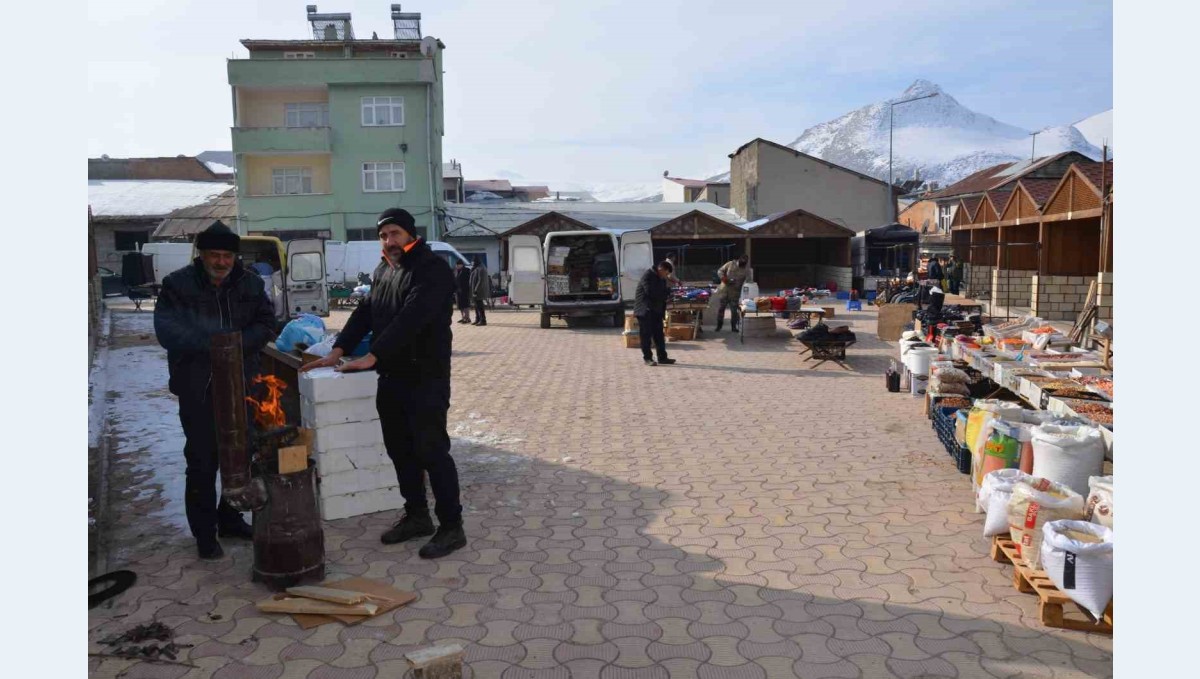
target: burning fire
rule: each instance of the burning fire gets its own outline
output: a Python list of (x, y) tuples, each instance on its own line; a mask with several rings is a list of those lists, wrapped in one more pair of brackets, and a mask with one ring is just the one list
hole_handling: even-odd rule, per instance
[(254, 406), (254, 418), (259, 428), (267, 431), (284, 427), (286, 423), (286, 417), (281, 405), (281, 396), (286, 387), (286, 382), (273, 375), (259, 375), (253, 379), (253, 384), (265, 384), (268, 394), (266, 398), (261, 402), (247, 396), (246, 401)]

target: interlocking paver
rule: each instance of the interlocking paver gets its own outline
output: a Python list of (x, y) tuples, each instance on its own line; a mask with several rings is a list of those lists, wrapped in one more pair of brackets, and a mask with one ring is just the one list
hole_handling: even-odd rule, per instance
[[(894, 349), (873, 338), (873, 312), (845, 314), (860, 335), (847, 373), (838, 368), (803, 369), (787, 340), (731, 341), (728, 332), (673, 347), (680, 364), (647, 371), (612, 329), (540, 330), (535, 313), (497, 312), (487, 328), (455, 328), (454, 391), (450, 426), (464, 494), (468, 548), (434, 563), (416, 558), (417, 544), (381, 546), (377, 536), (397, 519), (394, 512), (325, 523), (327, 568), (332, 578), (364, 574), (419, 593), (417, 602), (349, 629), (334, 624), (304, 631), (287, 618), (261, 615), (252, 604), (267, 592), (247, 579), (253, 557), (249, 544), (227, 544), (228, 558), (215, 564), (196, 561), (178, 506), (166, 499), (168, 523), (153, 524), (136, 498), (163, 492), (154, 479), (130, 474), (149, 454), (135, 442), (117, 443), (111, 467), (129, 481), (114, 489), (113, 565), (138, 571), (139, 584), (89, 617), (89, 641), (151, 619), (173, 626), (196, 670), (92, 659), (90, 675), (138, 677), (402, 677), (406, 672), (404, 652), (451, 639), (464, 644), (467, 677), (644, 677), (1107, 676), (1112, 674), (1112, 638), (1042, 628), (1033, 597), (1013, 593), (1006, 569), (990, 561), (966, 479), (951, 468), (914, 399), (885, 392), (879, 377)], [(144, 319), (117, 316), (113, 332), (140, 332)], [(716, 405), (713, 394), (739, 394)], [(143, 546), (134, 537), (140, 531), (152, 536)]]

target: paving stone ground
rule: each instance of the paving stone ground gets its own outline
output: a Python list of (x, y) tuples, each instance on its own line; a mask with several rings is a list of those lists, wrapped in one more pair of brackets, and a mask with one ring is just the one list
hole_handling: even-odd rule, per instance
[[(1013, 592), (1008, 569), (990, 560), (966, 477), (955, 472), (915, 399), (886, 392), (882, 375), (893, 350), (874, 338), (873, 312), (842, 314), (859, 334), (847, 372), (831, 364), (805, 370), (788, 336), (739, 344), (729, 332), (669, 346), (677, 366), (647, 368), (612, 328), (540, 329), (534, 312), (492, 312), (487, 328), (456, 326), (451, 428), (462, 480), (469, 547), (435, 563), (416, 558), (418, 544), (383, 546), (377, 538), (399, 516), (388, 512), (325, 524), (329, 575), (375, 577), (420, 594), (416, 603), (351, 628), (335, 624), (303, 631), (288, 618), (260, 614), (252, 604), (268, 592), (249, 581), (250, 545), (226, 542), (227, 559), (202, 563), (172, 510), (169, 475), (130, 475), (112, 495), (109, 568), (129, 567), (140, 575), (136, 587), (89, 615), (91, 651), (105, 635), (154, 619), (174, 628), (194, 669), (92, 658), (92, 677), (365, 679), (404, 676), (404, 653), (437, 642), (456, 641), (466, 647), (466, 676), (515, 678), (764, 677), (921, 677), (1112, 676), (1112, 638), (1045, 628), (1037, 621), (1034, 597)], [(147, 517), (137, 507), (148, 495), (165, 497)], [(117, 441), (113, 455), (135, 458), (145, 452)]]

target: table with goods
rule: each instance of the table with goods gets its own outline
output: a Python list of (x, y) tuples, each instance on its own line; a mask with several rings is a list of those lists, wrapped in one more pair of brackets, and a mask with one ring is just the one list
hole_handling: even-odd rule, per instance
[[(786, 319), (788, 330), (801, 330), (807, 328), (810, 324), (822, 322), (826, 316), (833, 316), (833, 307), (831, 303), (834, 293), (826, 289), (806, 288), (794, 288), (790, 290), (780, 290), (776, 296), (759, 296), (741, 300), (739, 307), (742, 321), (739, 325), (739, 341), (744, 344), (747, 328), (746, 318), (764, 319), (762, 324), (766, 325), (766, 319), (772, 319), (768, 327), (773, 331), (775, 318)], [(751, 325), (758, 321), (751, 321)]]
[(913, 398), (924, 398), (931, 423), (957, 469), (970, 479), (977, 513), (984, 514), (983, 537), (990, 541), (993, 559), (1013, 566), (1012, 582), (1016, 591), (1036, 595), (1041, 622), (1050, 627), (1105, 633), (1112, 632), (1113, 496), (1113, 376), (1109, 357), (1073, 342), (1069, 334), (1032, 315), (1002, 323), (981, 323), (975, 332), (954, 318), (924, 318), (921, 334), (908, 330), (899, 342), (900, 358), (886, 375), (888, 391), (907, 391)]

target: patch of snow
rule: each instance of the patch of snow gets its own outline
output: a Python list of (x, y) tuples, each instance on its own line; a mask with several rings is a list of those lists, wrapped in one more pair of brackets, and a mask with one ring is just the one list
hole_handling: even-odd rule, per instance
[(1097, 147), (1102, 147), (1106, 140), (1109, 148), (1109, 157), (1113, 157), (1113, 108), (1072, 124), (1074, 128), (1080, 132), (1088, 142)]
[(205, 164), (209, 170), (216, 174), (236, 174), (236, 168), (231, 166), (216, 162), (205, 162)]
[(100, 217), (113, 216), (164, 216), (174, 210), (203, 203), (232, 188), (228, 183), (160, 180), (88, 180), (88, 201), (94, 216)]

